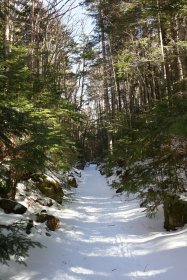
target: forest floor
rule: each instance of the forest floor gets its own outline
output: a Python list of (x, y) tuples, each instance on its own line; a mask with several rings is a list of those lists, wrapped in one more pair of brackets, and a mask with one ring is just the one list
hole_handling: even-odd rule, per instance
[(141, 279), (174, 280), (181, 280), (186, 279), (187, 231), (187, 227), (178, 230), (174, 232), (166, 232), (163, 227), (163, 214), (161, 209), (156, 217), (152, 219), (147, 218), (144, 209), (140, 208), (137, 200), (133, 200), (123, 195), (116, 195), (115, 190), (110, 188), (105, 177), (101, 176), (95, 165), (91, 165), (82, 172), (78, 189), (73, 192), (67, 201), (63, 204), (63, 208), (59, 210), (51, 209), (61, 220), (61, 228), (47, 237), (42, 231), (31, 235), (32, 239), (39, 241), (47, 247), (39, 250), (39, 248), (30, 250), (30, 255), (26, 261), (27, 266), (20, 265), (10, 261), (10, 266), (0, 265), (0, 280), (114, 280), (137, 280)]

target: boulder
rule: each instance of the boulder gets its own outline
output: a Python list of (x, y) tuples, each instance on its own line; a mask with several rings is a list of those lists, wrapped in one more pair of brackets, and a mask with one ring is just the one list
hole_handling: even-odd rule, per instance
[(101, 175), (105, 175), (105, 173), (103, 169), (99, 169), (99, 171)]
[(122, 174), (122, 169), (118, 169), (117, 171), (116, 169), (116, 175), (118, 176)]
[(36, 214), (36, 222), (42, 223), (46, 222), (47, 228), (52, 231), (54, 231), (60, 228), (60, 220), (56, 217), (52, 215), (46, 214), (48, 213), (44, 210), (42, 211), (41, 212)]
[(46, 224), (49, 230), (54, 231), (60, 228), (60, 221), (57, 217), (50, 215), (49, 214), (47, 218), (47, 222)]
[(125, 189), (124, 186), (121, 187), (116, 190), (116, 193), (120, 193), (124, 192)]
[(34, 227), (34, 223), (33, 220), (29, 220), (26, 227), (26, 233), (29, 234), (31, 233), (31, 229)]
[(69, 187), (77, 188), (78, 186), (77, 182), (75, 177), (71, 176), (68, 176), (68, 181), (67, 182)]
[(47, 205), (45, 206), (50, 207), (54, 204), (53, 203), (52, 198), (51, 200), (50, 198), (47, 202)]
[(37, 186), (40, 191), (45, 195), (50, 198), (54, 199), (57, 202), (61, 204), (62, 203), (62, 199), (64, 195), (62, 188), (59, 183), (52, 178), (44, 174), (43, 174), (41, 175), (40, 175), (38, 183), (37, 181)]
[(164, 215), (165, 219), (164, 224), (165, 229), (170, 230), (176, 230), (177, 227), (183, 227), (187, 222), (187, 201), (180, 198), (180, 197), (172, 195), (169, 195), (165, 198), (164, 203)]
[(0, 208), (2, 208), (3, 209), (5, 213), (10, 214), (8, 213), (20, 214), (24, 214), (27, 210), (27, 208), (25, 206), (18, 202), (13, 200), (2, 198), (4, 199), (0, 199)]
[(34, 201), (36, 202), (43, 206), (51, 207), (53, 204), (53, 200), (50, 198), (46, 199), (38, 199)]
[(41, 211), (41, 212), (36, 214), (36, 222), (41, 223), (43, 223), (47, 221), (48, 214), (47, 214), (45, 210), (45, 212)]

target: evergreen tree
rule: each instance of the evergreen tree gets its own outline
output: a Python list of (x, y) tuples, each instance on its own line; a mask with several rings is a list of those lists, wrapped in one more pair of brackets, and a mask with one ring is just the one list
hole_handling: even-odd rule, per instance
[[(24, 179), (29, 179), (33, 173), (42, 172), (47, 168), (68, 170), (74, 164), (78, 156), (77, 147), (77, 122), (81, 119), (75, 94), (76, 77), (72, 70), (72, 57), (76, 45), (67, 28), (59, 18), (59, 11), (51, 10), (39, 0), (25, 1), (7, 0), (1, 0), (0, 23), (0, 95), (1, 102), (0, 107), (0, 115), (1, 119), (0, 130), (0, 196), (15, 199), (17, 183)], [(3, 249), (0, 258), (0, 262), (7, 263), (13, 255), (17, 261), (21, 262), (23, 257), (27, 256), (28, 248), (40, 245), (28, 239), (22, 234), (21, 226), (17, 224), (17, 231), (13, 227), (6, 229), (11, 232), (5, 234), (1, 229), (0, 240)]]

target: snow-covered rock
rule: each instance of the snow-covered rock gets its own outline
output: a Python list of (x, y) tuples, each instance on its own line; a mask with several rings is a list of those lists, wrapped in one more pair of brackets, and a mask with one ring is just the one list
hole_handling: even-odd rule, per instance
[(12, 213), (17, 214), (23, 214), (27, 211), (27, 207), (26, 207), (20, 203), (19, 202), (8, 199), (6, 199), (2, 198), (1, 200), (0, 198), (0, 208), (2, 208), (6, 214)]

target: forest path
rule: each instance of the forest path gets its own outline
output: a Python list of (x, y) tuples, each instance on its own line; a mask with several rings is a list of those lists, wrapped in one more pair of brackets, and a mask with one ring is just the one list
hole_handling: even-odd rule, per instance
[(50, 235), (52, 236), (46, 236), (46, 229), (44, 224), (42, 232), (37, 226), (30, 237), (47, 246), (43, 249), (34, 249), (30, 250), (28, 259), (26, 259), (27, 267), (11, 262), (9, 267), (0, 264), (0, 280), (141, 280), (186, 280), (187, 231), (187, 227), (175, 232), (166, 232), (163, 228), (163, 213), (161, 208), (155, 219), (148, 219), (145, 215), (144, 209), (140, 208), (138, 201), (128, 199), (123, 195), (116, 195), (115, 190), (108, 186), (106, 178), (100, 174), (95, 165), (91, 165), (85, 168), (80, 179), (79, 187), (70, 195), (70, 199), (63, 203), (63, 208), (58, 210), (54, 206), (50, 207), (51, 213), (57, 216), (61, 219), (61, 228)]
[(126, 236), (127, 228), (126, 223), (128, 218), (135, 219), (133, 206), (129, 206), (116, 195), (114, 190), (109, 187), (104, 176), (101, 176), (95, 165), (91, 165), (85, 168), (82, 175), (82, 181), (80, 184), (71, 207), (67, 210), (64, 216), (66, 227), (65, 231), (67, 240), (65, 251), (63, 252), (64, 258), (64, 273), (63, 280), (77, 279), (86, 280), (94, 280), (105, 279), (109, 280), (120, 279), (133, 279), (128, 277), (129, 272), (136, 271), (138, 265), (134, 257)]

